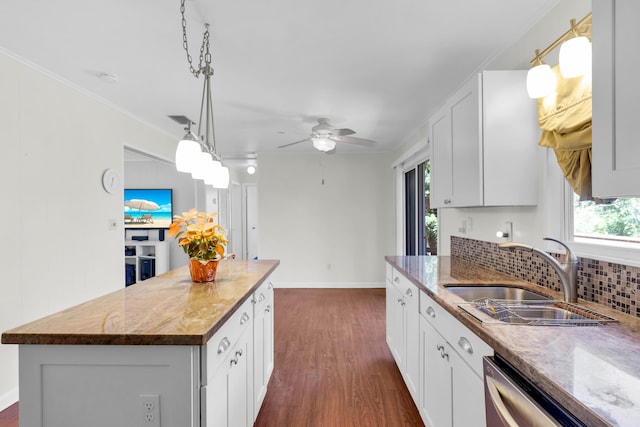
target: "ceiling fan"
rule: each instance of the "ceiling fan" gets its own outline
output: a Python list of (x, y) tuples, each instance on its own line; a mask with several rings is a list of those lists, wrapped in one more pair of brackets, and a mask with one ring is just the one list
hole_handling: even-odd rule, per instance
[(314, 126), (310, 137), (305, 139), (286, 144), (277, 148), (283, 148), (305, 142), (312, 142), (314, 148), (323, 152), (328, 152), (334, 149), (337, 142), (360, 145), (372, 147), (376, 145), (376, 141), (350, 136), (357, 132), (347, 128), (339, 129), (335, 128), (329, 123), (327, 118), (318, 118), (318, 124)]

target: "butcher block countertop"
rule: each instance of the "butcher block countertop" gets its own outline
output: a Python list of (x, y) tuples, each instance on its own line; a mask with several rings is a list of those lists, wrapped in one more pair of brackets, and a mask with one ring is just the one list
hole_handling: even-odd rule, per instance
[(596, 326), (541, 326), (502, 324), (498, 322), (483, 321), (481, 316), (475, 317), (459, 307), (466, 302), (446, 289), (446, 284), (516, 284), (560, 300), (562, 295), (539, 285), (520, 280), (456, 257), (402, 256), (388, 256), (386, 261), (454, 316), (537, 385), (589, 426), (640, 426), (640, 319), (610, 309), (604, 306), (579, 299), (578, 304), (616, 319), (619, 322)]
[(2, 334), (2, 344), (95, 345), (204, 345), (244, 301), (260, 286), (279, 264), (279, 260), (254, 260), (250, 261), (227, 259), (219, 263), (215, 283), (193, 283), (186, 266), (97, 298), (13, 329)]

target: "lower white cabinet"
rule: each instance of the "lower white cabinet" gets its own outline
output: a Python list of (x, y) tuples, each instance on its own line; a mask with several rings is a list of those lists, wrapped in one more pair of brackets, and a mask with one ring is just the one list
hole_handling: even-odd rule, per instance
[(414, 400), (418, 400), (419, 356), (418, 340), (419, 328), (419, 296), (417, 287), (395, 269), (390, 269), (391, 278), (387, 282), (386, 296), (387, 320), (387, 342), (401, 373)]
[(203, 348), (202, 365), (201, 412), (201, 427), (243, 427), (253, 425), (265, 397), (269, 380), (273, 371), (274, 357), (273, 285), (268, 277), (263, 283), (222, 326)]
[(253, 301), (254, 307), (253, 338), (253, 352), (254, 356), (253, 375), (253, 400), (252, 404), (253, 412), (253, 422), (256, 419), (265, 397), (269, 380), (273, 371), (274, 363), (274, 297), (273, 284), (267, 279), (258, 289), (254, 294)]
[(420, 399), (418, 407), (424, 422), (431, 427), (460, 427), (473, 426), (482, 427), (486, 425), (485, 416), (482, 358), (493, 354), (494, 350), (423, 292), (420, 292)]
[(205, 347), (206, 351), (202, 362), (207, 364), (203, 368), (203, 383), (201, 389), (201, 427), (245, 427), (253, 424), (253, 319), (252, 300), (248, 299), (213, 337)]

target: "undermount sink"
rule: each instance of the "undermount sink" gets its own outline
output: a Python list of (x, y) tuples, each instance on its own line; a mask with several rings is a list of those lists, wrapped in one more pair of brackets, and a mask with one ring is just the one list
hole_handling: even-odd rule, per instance
[(511, 324), (549, 326), (576, 326), (599, 325), (617, 320), (578, 305), (554, 300), (548, 297), (526, 289), (512, 285), (504, 284), (487, 286), (483, 285), (445, 285), (446, 290), (458, 296), (467, 302), (458, 306), (469, 313), (466, 306), (474, 307), (500, 322)]
[(506, 285), (489, 286), (473, 285), (453, 285), (449, 286), (445, 285), (446, 290), (451, 292), (460, 297), (466, 301), (471, 302), (483, 299), (521, 301), (533, 301), (550, 300), (550, 298), (523, 288)]
[(549, 300), (520, 302), (516, 301), (484, 299), (474, 302), (475, 307), (493, 318), (505, 323), (550, 326), (580, 326), (597, 325), (616, 321), (615, 319), (575, 304)]

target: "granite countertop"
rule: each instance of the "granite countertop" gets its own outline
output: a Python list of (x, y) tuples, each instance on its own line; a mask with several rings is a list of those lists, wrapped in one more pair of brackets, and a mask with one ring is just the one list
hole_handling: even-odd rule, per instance
[(234, 312), (264, 281), (279, 264), (278, 260), (266, 260), (248, 261), (227, 259), (219, 263), (215, 283), (193, 283), (186, 266), (97, 298), (13, 329), (2, 334), (2, 344), (56, 344), (95, 345), (204, 345)]
[(610, 309), (602, 305), (579, 300), (578, 304), (614, 318), (619, 322), (598, 326), (581, 326), (575, 327), (514, 325), (479, 321), (458, 306), (466, 302), (446, 289), (444, 284), (483, 284), (502, 283), (517, 284), (560, 300), (563, 295), (538, 285), (521, 280), (455, 257), (403, 256), (388, 256), (387, 261), (475, 333), (525, 375), (590, 427), (599, 426), (640, 426), (640, 358), (637, 353), (640, 348), (640, 319)]

